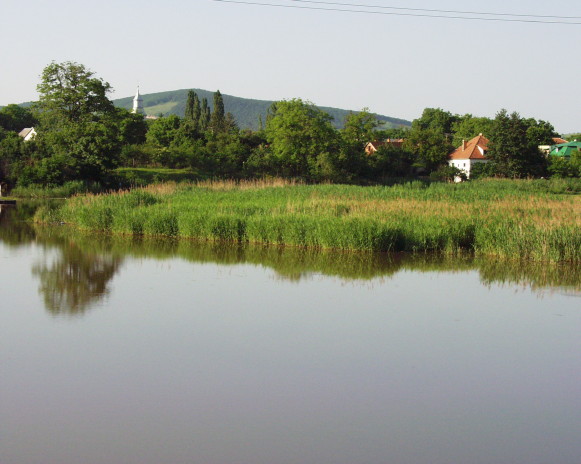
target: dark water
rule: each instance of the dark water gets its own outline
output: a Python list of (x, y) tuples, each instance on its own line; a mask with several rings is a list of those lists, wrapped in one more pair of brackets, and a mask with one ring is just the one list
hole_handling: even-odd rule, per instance
[(479, 260), (320, 252), (263, 247), (238, 247), (77, 234), (62, 227), (40, 228), (23, 221), (35, 206), (25, 205), (0, 211), (0, 464), (172, 463), (300, 464), (581, 463), (581, 271), (578, 267)]

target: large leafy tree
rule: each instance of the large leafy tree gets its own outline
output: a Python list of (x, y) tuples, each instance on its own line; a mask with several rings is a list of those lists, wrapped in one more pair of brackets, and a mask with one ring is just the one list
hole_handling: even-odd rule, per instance
[(546, 159), (538, 149), (538, 139), (530, 139), (528, 133), (530, 122), (520, 117), (518, 113), (514, 112), (510, 115), (504, 108), (496, 115), (490, 136), (487, 156), (493, 163), (495, 174), (512, 178), (518, 178), (543, 174), (546, 166)]
[(345, 118), (344, 127), (341, 132), (345, 143), (357, 145), (361, 151), (363, 150), (367, 142), (372, 141), (375, 137), (375, 132), (381, 123), (374, 114), (370, 113), (368, 108), (364, 108), (361, 112), (349, 112)]
[(41, 82), (37, 87), (40, 97), (36, 106), (44, 123), (79, 123), (85, 121), (98, 119), (114, 112), (113, 102), (106, 96), (112, 91), (110, 84), (100, 78), (94, 77), (94, 73), (81, 64), (74, 62), (59, 63), (53, 62), (45, 68), (41, 75)]
[(370, 113), (366, 107), (361, 111), (356, 113), (350, 112), (345, 118), (344, 127), (341, 131), (342, 143), (342, 148), (337, 161), (346, 181), (350, 177), (356, 177), (361, 175), (366, 165), (366, 157), (364, 149), (367, 143), (377, 138), (376, 131), (381, 123), (374, 114)]
[(274, 156), (277, 160), (283, 175), (300, 176), (316, 179), (332, 177), (334, 166), (333, 157), (337, 155), (338, 135), (331, 123), (332, 117), (312, 104), (298, 99), (287, 101), (278, 101), (273, 108), (267, 121), (265, 134)]
[(70, 124), (63, 126), (57, 131), (48, 131), (38, 137), (54, 161), (58, 161), (59, 180), (64, 181), (76, 179), (96, 181), (100, 181), (109, 170), (117, 166), (121, 147), (121, 143), (119, 139), (119, 132), (115, 124), (104, 122), (89, 122), (77, 124)]
[(36, 141), (38, 149), (29, 166), (30, 176), (35, 182), (50, 183), (77, 179), (88, 180), (102, 180), (109, 169), (117, 165), (123, 139), (119, 132), (120, 121), (124, 118), (115, 109), (113, 104), (107, 95), (111, 90), (111, 86), (100, 78), (94, 77), (94, 73), (81, 64), (73, 62), (57, 63), (53, 62), (43, 70), (40, 83), (37, 87), (40, 94), (36, 109), (40, 121), (39, 134)]
[(448, 154), (452, 151), (453, 147), (451, 143), (452, 139), (453, 125), (457, 121), (458, 117), (442, 109), (426, 108), (420, 118), (414, 120), (405, 145), (406, 149), (414, 154), (416, 158), (414, 165), (421, 171), (430, 172), (435, 170), (446, 162)]
[(412, 130), (433, 130), (439, 132), (444, 135), (451, 135), (453, 131), (453, 125), (458, 120), (458, 116), (439, 108), (425, 108), (420, 118), (416, 119), (412, 122)]
[(125, 109), (120, 108), (116, 108), (116, 116), (118, 127), (120, 140), (124, 145), (131, 144), (141, 144), (145, 142), (148, 129), (148, 126), (146, 121), (141, 114), (136, 113), (132, 113)]
[(170, 116), (159, 118), (152, 123), (147, 134), (147, 141), (159, 147), (169, 147), (178, 135), (181, 126), (181, 122), (179, 117), (175, 115), (170, 115)]
[(452, 126), (453, 136), (452, 143), (455, 148), (461, 145), (463, 140), (467, 141), (475, 137), (481, 133), (488, 138), (491, 132), (493, 124), (493, 120), (486, 117), (475, 117), (470, 114), (466, 114), (455, 121)]
[(527, 137), (530, 142), (539, 145), (551, 145), (554, 143), (552, 139), (559, 136), (552, 124), (546, 121), (541, 120), (537, 120), (533, 118), (524, 119), (524, 123), (528, 126), (527, 131)]

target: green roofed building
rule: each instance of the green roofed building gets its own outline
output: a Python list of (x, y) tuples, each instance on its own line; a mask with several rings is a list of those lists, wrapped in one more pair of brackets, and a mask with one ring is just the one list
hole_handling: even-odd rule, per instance
[(577, 151), (581, 151), (581, 142), (577, 141), (572, 141), (574, 142), (563, 143), (551, 146), (550, 156), (571, 157), (572, 154)]

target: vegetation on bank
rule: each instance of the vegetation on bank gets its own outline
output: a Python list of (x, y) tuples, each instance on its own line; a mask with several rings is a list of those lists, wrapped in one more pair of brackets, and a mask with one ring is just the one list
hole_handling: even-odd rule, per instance
[[(10, 187), (56, 187), (71, 182), (99, 183), (105, 190), (171, 179), (163, 176), (145, 176), (143, 171), (129, 173), (128, 169), (178, 169), (195, 173), (194, 179), (250, 179), (268, 177), (300, 178), (309, 183), (329, 182), (365, 185), (384, 184), (392, 179), (425, 178), (450, 181), (461, 172), (447, 164), (449, 153), (464, 141), (484, 132), (490, 141), (486, 155), (489, 161), (474, 168), (470, 177), (538, 178), (543, 177), (579, 177), (581, 173), (581, 151), (565, 158), (543, 156), (538, 145), (551, 145), (557, 133), (551, 123), (500, 110), (494, 119), (454, 114), (441, 109), (428, 108), (407, 128), (386, 128), (378, 116), (363, 110), (341, 116), (342, 120), (309, 102), (298, 99), (274, 102), (256, 130), (241, 130), (221, 93), (217, 90), (210, 99), (190, 90), (181, 114), (151, 120), (115, 106), (108, 96), (112, 86), (82, 65), (74, 62), (52, 63), (44, 68), (38, 87), (39, 99), (29, 109), (12, 104), (0, 110), (0, 183)], [(23, 128), (35, 126), (36, 137), (25, 142), (18, 134)], [(369, 141), (379, 141), (376, 152), (364, 151)], [(389, 138), (398, 142), (380, 143)], [(182, 177), (191, 180), (189, 174)]]
[(503, 258), (554, 261), (579, 261), (581, 257), (581, 205), (577, 194), (581, 189), (579, 180), (486, 180), (457, 185), (437, 183), (427, 184), (418, 181), (390, 187), (363, 187), (340, 185), (297, 185), (283, 179), (269, 182), (201, 182), (197, 184), (163, 184), (105, 195), (91, 195), (71, 198), (59, 208), (40, 208), (36, 216), (37, 222), (67, 222), (81, 229), (134, 235), (181, 237), (212, 241), (247, 242), (315, 248), (365, 251), (469, 253), (498, 256)]

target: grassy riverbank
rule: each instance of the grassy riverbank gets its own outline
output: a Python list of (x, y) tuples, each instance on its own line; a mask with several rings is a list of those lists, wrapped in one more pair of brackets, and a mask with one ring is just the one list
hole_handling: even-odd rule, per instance
[(158, 235), (190, 238), (352, 250), (462, 253), (466, 251), (481, 255), (493, 255), (506, 258), (557, 261), (577, 261), (581, 259), (581, 205), (578, 181), (526, 181), (488, 180), (457, 185), (412, 183), (390, 187), (362, 187), (339, 185), (295, 185), (284, 181), (235, 183), (225, 182), (190, 184), (161, 184), (131, 191), (105, 195), (91, 195), (69, 199), (60, 209), (41, 208), (35, 218), (41, 222), (66, 222), (83, 229), (125, 234)]

